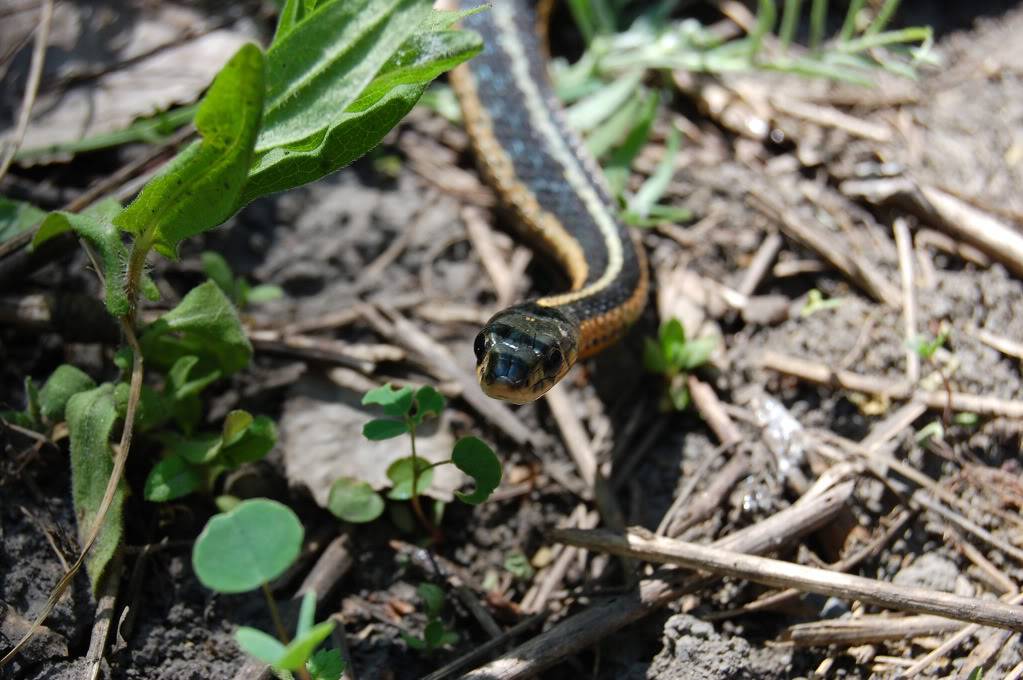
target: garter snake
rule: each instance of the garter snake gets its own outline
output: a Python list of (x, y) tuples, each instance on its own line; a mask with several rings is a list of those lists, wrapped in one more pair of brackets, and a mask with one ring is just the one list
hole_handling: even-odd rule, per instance
[(578, 359), (590, 357), (620, 339), (642, 311), (648, 294), (648, 270), (643, 249), (617, 217), (617, 209), (598, 166), (566, 124), (549, 81), (538, 32), (539, 23), (529, 0), (495, 0), (488, 9), (466, 18), (465, 25), (483, 35), (485, 51), (451, 72), (451, 82), (460, 102), (469, 136), (482, 173), (526, 240), (555, 259), (571, 280), (571, 290), (514, 305), (493, 315), (474, 340), (479, 383), (487, 395), (519, 404), (534, 400), (556, 384)]

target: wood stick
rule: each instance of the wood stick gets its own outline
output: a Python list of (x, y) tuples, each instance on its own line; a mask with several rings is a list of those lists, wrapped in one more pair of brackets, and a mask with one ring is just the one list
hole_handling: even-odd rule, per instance
[(896, 586), (890, 583), (709, 546), (704, 546), (656, 536), (642, 536), (632, 531), (624, 535), (606, 530), (552, 529), (550, 539), (567, 544), (658, 563), (667, 563), (778, 587), (792, 587), (803, 591), (856, 600), (903, 611), (931, 614), (1023, 632), (1023, 607), (1015, 606), (910, 586)]
[(880, 376), (864, 375), (845, 370), (834, 370), (820, 362), (798, 358), (766, 350), (760, 355), (759, 366), (799, 378), (807, 381), (826, 386), (835, 386), (854, 391), (887, 396), (893, 399), (918, 399), (930, 409), (943, 410), (951, 403), (951, 408), (956, 411), (1023, 419), (1023, 401), (1002, 399), (957, 392), (915, 390), (906, 381), (896, 382)]
[(898, 218), (894, 221), (893, 228), (899, 261), (903, 304), (903, 311), (906, 363), (906, 376), (908, 381), (914, 385), (919, 379), (920, 373), (920, 357), (913, 345), (916, 335), (916, 300), (914, 282), (913, 253), (912, 242), (908, 226), (904, 218)]
[[(490, 663), (464, 675), (463, 680), (509, 680), (529, 678), (558, 663), (565, 657), (595, 644), (629, 624), (643, 618), (685, 594), (714, 583), (716, 578), (664, 568), (651, 577), (640, 581), (637, 590), (593, 605), (571, 616), (529, 641), (513, 649)], [(774, 550), (789, 541), (813, 531), (830, 522), (842, 509), (852, 493), (853, 483), (846, 483), (805, 502), (801, 501), (771, 517), (715, 542), (716, 546), (753, 553)]]
[(772, 231), (762, 242), (750, 263), (737, 289), (738, 292), (748, 297), (752, 295), (773, 264), (783, 244), (783, 238), (778, 234)]
[(958, 631), (962, 626), (961, 622), (934, 615), (919, 615), (899, 617), (876, 615), (870, 615), (856, 618), (818, 621), (790, 626), (781, 634), (781, 638), (798, 646), (824, 646), (833, 645), (852, 646), (875, 643), (890, 640), (904, 640), (916, 637), (929, 636)]

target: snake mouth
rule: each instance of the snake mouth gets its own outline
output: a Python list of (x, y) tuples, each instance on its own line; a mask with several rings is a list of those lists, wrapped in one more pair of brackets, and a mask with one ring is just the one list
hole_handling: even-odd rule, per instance
[(525, 362), (514, 356), (491, 353), (478, 367), (477, 372), (481, 388), (487, 396), (517, 404), (525, 404), (536, 399), (550, 388), (535, 383), (530, 379), (532, 372)]

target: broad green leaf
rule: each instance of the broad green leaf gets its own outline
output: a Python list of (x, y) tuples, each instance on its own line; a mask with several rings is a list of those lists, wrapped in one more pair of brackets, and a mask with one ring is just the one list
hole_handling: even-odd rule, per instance
[(62, 364), (56, 368), (39, 392), (39, 411), (43, 419), (50, 423), (61, 422), (64, 418), (66, 405), (69, 399), (75, 394), (93, 389), (96, 385), (92, 378), (76, 367), (66, 364)]
[(386, 414), (393, 417), (401, 417), (408, 413), (412, 405), (414, 396), (412, 388), (408, 386), (397, 388), (388, 383), (384, 385), (366, 392), (360, 402), (364, 405), (380, 405)]
[(443, 623), (435, 619), (428, 622), (424, 630), (424, 640), (428, 648), (433, 649), (437, 648), (441, 645), (445, 630)]
[(435, 618), (439, 616), (443, 608), (444, 600), (444, 591), (438, 586), (432, 583), (424, 582), (417, 587), (417, 593), (424, 605), (424, 610), (428, 618)]
[(156, 464), (150, 472), (146, 480), (144, 493), (145, 499), (154, 502), (165, 502), (185, 496), (199, 489), (204, 481), (201, 471), (177, 455), (170, 455)]
[(306, 17), (306, 0), (287, 0), (280, 12), (277, 25), (271, 46), (275, 45), (287, 35), (299, 23)]
[[(75, 394), (67, 402), (65, 414), (70, 436), (72, 480), (72, 495), (78, 527), (79, 540), (84, 543), (94, 524), (113, 469), (110, 445), (110, 438), (114, 423), (118, 419), (113, 393), (113, 384), (106, 383), (92, 390)], [(86, 559), (86, 566), (94, 591), (97, 589), (106, 567), (121, 543), (123, 530), (122, 512), (127, 486), (122, 478), (118, 483), (114, 497), (97, 538)]]
[(294, 562), (300, 552), (304, 530), (298, 518), (292, 510), (278, 502), (266, 499), (245, 500), (230, 511), (211, 518), (194, 544), (192, 556), (193, 567), (199, 580), (207, 587), (222, 593), (239, 593), (252, 590), (280, 575)]
[(202, 362), (199, 366), (200, 371), (218, 369), (226, 376), (245, 368), (251, 359), (252, 349), (234, 307), (215, 283), (208, 281), (191, 290), (176, 307), (145, 329), (140, 340), (145, 358), (159, 367), (169, 368), (183, 356), (198, 356)]
[(285, 649), (284, 653), (274, 666), (289, 670), (295, 670), (302, 667), (315, 650), (333, 631), (335, 623), (332, 619), (314, 626), (302, 636), (297, 636)]
[(476, 488), (472, 494), (456, 493), (456, 496), (464, 503), (475, 505), (484, 502), (500, 483), (502, 475), (502, 467), (496, 455), (490, 447), (481, 440), (475, 437), (469, 436), (461, 439), (455, 444), (452, 455), (452, 462), (461, 470), (475, 480)]
[(0, 243), (4, 242), (13, 237), (32, 228), (43, 220), (47, 212), (28, 203), (9, 199), (0, 195)]
[(416, 481), (416, 495), (422, 494), (425, 489), (429, 488), (433, 477), (433, 469), (427, 461), (420, 457), (414, 459), (410, 457), (405, 457), (394, 461), (387, 469), (386, 473), (393, 485), (387, 496), (393, 500), (408, 500), (413, 497), (413, 459), (419, 474)]
[(322, 134), (331, 121), (350, 106), (397, 50), (430, 17), (430, 4), (419, 0), (337, 0), (324, 3), (273, 43), (267, 54), (268, 70), (268, 91), (263, 123), (256, 146), (257, 152), (262, 153), (270, 149), (307, 141), (311, 135)]
[(659, 336), (661, 351), (668, 364), (678, 368), (678, 357), (682, 348), (686, 341), (686, 337), (684, 329), (680, 321), (673, 318), (663, 323), (659, 330)]
[(195, 378), (191, 378), (191, 373), (200, 360), (198, 356), (186, 355), (176, 360), (168, 372), (168, 396), (175, 400), (182, 400), (198, 394), (207, 386), (219, 378), (220, 370), (212, 370)]
[(409, 431), (407, 424), (403, 421), (388, 419), (374, 419), (364, 424), (362, 433), (365, 438), (372, 441), (379, 441), (401, 436)]
[[(174, 402), (150, 386), (143, 384), (140, 398), (136, 412), (136, 430), (140, 432), (150, 431), (168, 422), (174, 415)], [(125, 382), (120, 382), (115, 385), (114, 399), (119, 417), (125, 418), (127, 410), (127, 406), (130, 394), (130, 385)]]
[(147, 184), (137, 199), (115, 218), (114, 223), (123, 230), (130, 232), (168, 258), (176, 259), (178, 242), (218, 225), (232, 215), (239, 205), (239, 199), (251, 162), (253, 149), (263, 110), (263, 98), (266, 91), (264, 54), (257, 46), (248, 43), (240, 49), (219, 72), (201, 103), (195, 117), (195, 125), (203, 140), (194, 143), (172, 160), (163, 172)]
[(261, 415), (255, 417), (239, 439), (233, 444), (223, 446), (217, 461), (231, 467), (236, 467), (248, 462), (260, 460), (266, 456), (276, 443), (278, 435), (276, 427), (272, 419)]
[(416, 391), (414, 399), (416, 406), (415, 414), (413, 418), (415, 425), (421, 423), (426, 416), (431, 416), (438, 417), (443, 410), (445, 405), (445, 399), (437, 390), (430, 386), (425, 386), (420, 388)]
[(306, 668), (312, 676), (313, 680), (339, 680), (345, 668), (345, 664), (339, 649), (324, 649), (316, 652), (306, 663)]
[(231, 446), (239, 441), (253, 422), (253, 418), (251, 414), (243, 410), (233, 410), (226, 415), (222, 431), (223, 446)]
[(225, 259), (218, 253), (211, 251), (203, 251), (200, 256), (202, 267), (204, 272), (208, 278), (218, 285), (228, 298), (233, 299), (236, 295), (233, 272)]
[(283, 657), (285, 650), (284, 644), (268, 634), (257, 629), (245, 626), (240, 626), (235, 633), (236, 642), (245, 652), (266, 664), (275, 665)]
[(373, 489), (368, 483), (352, 478), (343, 477), (336, 480), (331, 487), (327, 506), (331, 513), (345, 521), (356, 523), (366, 523), (377, 519), (383, 512), (385, 508), (384, 500)]

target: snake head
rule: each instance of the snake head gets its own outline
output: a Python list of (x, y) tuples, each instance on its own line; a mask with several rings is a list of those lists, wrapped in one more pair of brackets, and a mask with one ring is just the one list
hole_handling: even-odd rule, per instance
[(523, 303), (501, 311), (489, 320), (475, 339), (474, 348), (480, 385), (487, 396), (520, 404), (535, 400), (546, 392), (565, 375), (578, 356), (579, 336), (579, 323), (563, 312), (533, 303)]

